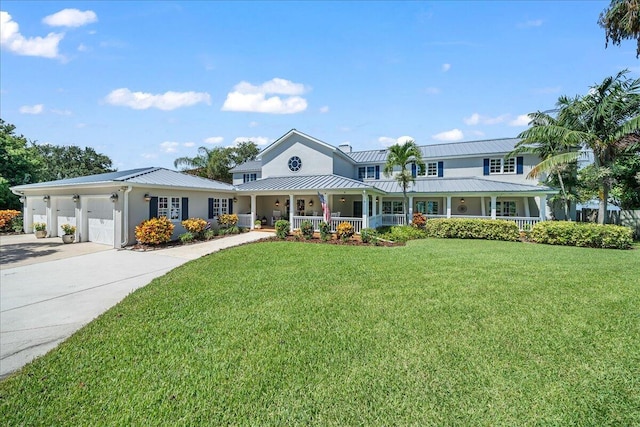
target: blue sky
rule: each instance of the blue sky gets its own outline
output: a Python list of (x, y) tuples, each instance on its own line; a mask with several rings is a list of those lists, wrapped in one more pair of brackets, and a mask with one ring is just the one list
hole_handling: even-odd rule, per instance
[(250, 139), (263, 147), (294, 128), (334, 145), (349, 143), (357, 150), (383, 148), (408, 135), (421, 145), (517, 136), (526, 126), (526, 113), (553, 108), (558, 96), (585, 94), (589, 87), (627, 67), (636, 78), (640, 72), (634, 40), (605, 49), (604, 31), (597, 25), (598, 16), (610, 1), (416, 2), (150, 2), (4, 1), (2, 5), (1, 28), (0, 116), (28, 138), (39, 143), (88, 146), (110, 156), (119, 170), (148, 166), (172, 167), (176, 157), (196, 155), (198, 147), (229, 146)]

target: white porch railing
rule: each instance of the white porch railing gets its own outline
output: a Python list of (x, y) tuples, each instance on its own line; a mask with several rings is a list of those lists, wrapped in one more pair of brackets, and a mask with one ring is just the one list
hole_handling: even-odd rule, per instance
[[(347, 222), (351, 224), (353, 228), (356, 233), (360, 233), (362, 229), (362, 218), (360, 217), (357, 218), (353, 217), (331, 217), (329, 224), (332, 232), (336, 231), (338, 225), (343, 222)], [(293, 222), (292, 227), (294, 230), (299, 229), (302, 222), (306, 220), (311, 222), (314, 228), (318, 232), (320, 223), (324, 221), (324, 218), (321, 216), (293, 216)]]
[(382, 214), (382, 223), (381, 225), (385, 226), (389, 226), (404, 225), (405, 223), (405, 215), (403, 214)]
[(496, 219), (511, 221), (515, 221), (520, 231), (527, 229), (531, 229), (534, 225), (542, 221), (537, 217), (496, 217)]
[(251, 226), (251, 214), (237, 214), (238, 218), (238, 221), (237, 226), (239, 227), (246, 228), (250, 228)]

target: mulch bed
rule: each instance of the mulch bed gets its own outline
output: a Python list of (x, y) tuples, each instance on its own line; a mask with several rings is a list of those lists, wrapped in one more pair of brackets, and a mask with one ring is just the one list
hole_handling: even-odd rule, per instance
[(335, 235), (331, 240), (324, 241), (319, 238), (314, 236), (312, 239), (306, 239), (290, 235), (285, 239), (281, 239), (274, 237), (263, 239), (260, 241), (281, 241), (298, 242), (314, 244), (326, 244), (346, 246), (378, 246), (389, 247), (404, 246), (406, 243), (379, 240), (377, 244), (373, 243), (365, 243), (360, 240), (359, 235), (345, 242), (335, 237)]

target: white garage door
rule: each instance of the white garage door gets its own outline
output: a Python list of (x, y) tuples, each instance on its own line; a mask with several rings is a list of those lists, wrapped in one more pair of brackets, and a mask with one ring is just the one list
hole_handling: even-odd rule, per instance
[(76, 227), (75, 208), (75, 202), (68, 197), (58, 199), (56, 204), (57, 212), (58, 236), (64, 235), (64, 231), (63, 231), (61, 226), (64, 224), (70, 224)]
[[(30, 197), (28, 200), (28, 207), (31, 207), (33, 217), (32, 219), (33, 223), (38, 222), (43, 223), (47, 223), (46, 208), (46, 203), (42, 199), (42, 197)], [(33, 230), (27, 230), (27, 232), (31, 232)]]
[(105, 198), (98, 199), (89, 199), (88, 204), (87, 216), (88, 220), (88, 240), (92, 242), (110, 245), (113, 246), (114, 242), (113, 202)]

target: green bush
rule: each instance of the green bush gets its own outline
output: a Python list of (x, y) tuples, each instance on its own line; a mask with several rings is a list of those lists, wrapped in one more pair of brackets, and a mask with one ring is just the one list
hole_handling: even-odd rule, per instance
[(305, 239), (309, 240), (313, 238), (314, 230), (313, 224), (309, 221), (305, 220), (301, 222), (300, 227), (300, 232)]
[(378, 229), (378, 235), (382, 238), (386, 240), (390, 240), (396, 242), (401, 242), (403, 243), (412, 240), (423, 239), (427, 237), (426, 232), (422, 229), (411, 226), (405, 225), (404, 226), (400, 226), (382, 227)]
[(275, 222), (276, 236), (281, 239), (285, 239), (289, 233), (290, 225), (289, 221), (285, 220), (279, 220)]
[(195, 237), (193, 233), (191, 232), (185, 232), (179, 236), (180, 241), (183, 243), (189, 243), (193, 241), (194, 241)]
[(529, 235), (530, 240), (534, 242), (546, 244), (598, 248), (629, 249), (633, 242), (632, 238), (633, 234), (632, 230), (626, 227), (614, 225), (604, 225), (589, 223), (579, 223), (563, 221), (545, 221), (537, 224), (533, 227)]
[(375, 229), (369, 228), (363, 228), (360, 233), (361, 237), (361, 241), (364, 243), (368, 243), (375, 239), (377, 234)]
[(330, 239), (331, 237), (331, 228), (329, 223), (322, 221), (319, 225), (319, 229), (321, 240), (326, 241)]
[(425, 229), (427, 237), (447, 238), (474, 239), (479, 239), (509, 241), (518, 241), (520, 237), (519, 229), (517, 225), (514, 221), (502, 220), (478, 219), (466, 219), (450, 218), (444, 219), (439, 218), (428, 220)]
[(207, 229), (209, 230), (205, 230), (203, 234), (203, 238), (206, 240), (210, 240), (214, 238), (217, 234), (216, 230), (214, 229)]
[(15, 232), (19, 233), (24, 231), (24, 227), (22, 214), (18, 216), (14, 217), (11, 221), (11, 229)]

